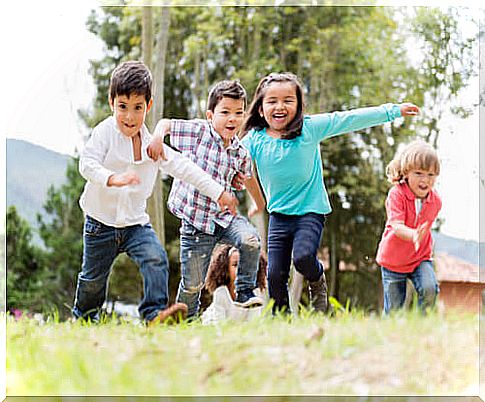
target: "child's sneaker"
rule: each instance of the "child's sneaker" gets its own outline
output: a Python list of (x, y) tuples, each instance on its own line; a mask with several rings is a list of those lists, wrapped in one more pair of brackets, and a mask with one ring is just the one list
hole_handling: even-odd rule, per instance
[(149, 326), (158, 324), (162, 323), (166, 321), (170, 318), (172, 318), (174, 322), (178, 322), (182, 321), (187, 316), (188, 309), (187, 305), (183, 303), (175, 303), (165, 309), (158, 312), (157, 316), (148, 322)]
[(262, 306), (264, 303), (263, 299), (262, 299), (254, 294), (252, 290), (247, 290), (245, 291), (237, 292), (236, 299), (234, 303), (242, 307), (253, 307)]
[(309, 283), (309, 292), (311, 304), (316, 312), (326, 312), (328, 308), (328, 304), (327, 285), (325, 275), (323, 271), (321, 277), (317, 281)]

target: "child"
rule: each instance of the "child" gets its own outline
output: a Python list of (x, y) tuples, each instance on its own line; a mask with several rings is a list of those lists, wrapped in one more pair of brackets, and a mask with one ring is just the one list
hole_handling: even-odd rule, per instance
[(422, 141), (414, 141), (406, 146), (388, 165), (386, 171), (388, 180), (395, 185), (390, 189), (386, 202), (387, 222), (378, 249), (376, 260), (381, 267), (384, 296), (384, 311), (386, 315), (392, 310), (401, 308), (404, 304), (406, 296), (406, 278), (411, 280), (418, 294), (418, 304), (424, 309), (434, 305), (439, 288), (434, 273), (431, 259), (432, 251), (432, 238), (430, 229), (441, 208), (441, 199), (433, 187), (440, 170), (440, 164), (435, 150), (428, 144)]
[[(217, 242), (230, 244), (238, 248), (240, 253), (240, 262), (236, 282), (236, 301), (244, 306), (263, 302), (252, 293), (256, 285), (256, 276), (260, 251), (260, 241), (256, 228), (240, 215), (233, 216), (225, 211), (218, 211), (214, 202), (192, 187), (176, 179), (169, 196), (168, 204), (169, 210), (182, 220), (180, 240), (180, 255), (182, 276), (177, 295), (177, 301), (188, 304), (188, 318), (194, 317), (198, 312), (200, 304), (200, 292), (203, 287), (212, 252)], [(188, 157), (208, 173), (230, 193), (233, 189), (232, 184), (233, 178), (239, 174), (251, 176), (252, 165), (248, 152), (240, 143), (236, 135), (242, 124), (246, 102), (246, 92), (238, 81), (221, 81), (213, 86), (209, 94), (206, 114), (207, 120), (162, 120), (157, 124), (154, 137), (148, 151), (149, 155), (156, 160), (164, 155), (162, 145), (165, 134), (170, 134), (170, 144)], [(255, 178), (251, 177), (244, 183), (256, 203), (255, 209), (264, 209), (264, 199)]]
[(310, 297), (314, 310), (326, 312), (328, 304), (326, 283), (322, 265), (317, 259), (317, 252), (324, 227), (325, 215), (331, 213), (331, 208), (323, 179), (319, 142), (327, 138), (391, 121), (398, 117), (418, 114), (419, 109), (415, 105), (409, 104), (395, 105), (391, 104), (348, 111), (304, 116), (303, 108), (304, 104), (302, 87), (295, 75), (288, 73), (272, 73), (260, 80), (242, 129), (243, 142), (255, 163), (267, 203), (267, 208), (270, 215), (268, 229), (268, 278), (269, 296), (275, 300), (274, 310), (289, 310), (288, 281), (292, 253), (295, 267), (309, 282)]
[[(203, 313), (201, 318), (203, 324), (214, 323), (223, 320), (227, 318), (237, 320), (246, 320), (261, 314), (262, 310), (262, 306), (256, 307), (250, 309), (242, 307), (234, 303), (235, 297), (235, 287), (234, 283), (236, 276), (240, 255), (237, 248), (225, 244), (215, 248), (207, 274), (205, 285), (206, 289), (213, 295), (213, 299), (212, 303)], [(259, 266), (257, 276), (257, 287), (256, 292), (263, 296), (266, 286), (266, 277), (267, 259), (262, 252), (259, 259)]]
[(151, 137), (144, 123), (146, 114), (150, 110), (152, 103), (151, 89), (152, 81), (148, 68), (142, 62), (128, 61), (118, 66), (112, 73), (109, 91), (109, 103), (113, 114), (96, 126), (82, 153), (79, 164), (80, 172), (87, 182), (79, 203), (85, 215), (83, 261), (78, 280), (73, 315), (77, 318), (84, 317), (95, 321), (99, 320), (99, 311), (105, 299), (112, 262), (119, 253), (126, 252), (139, 266), (143, 278), (144, 296), (139, 306), (140, 316), (148, 323), (161, 322), (171, 316), (177, 317), (186, 313), (188, 307), (182, 303), (177, 303), (167, 308), (168, 298), (168, 262), (167, 255), (149, 222), (149, 217), (145, 210), (147, 200), (153, 189), (158, 169), (163, 168), (166, 172), (199, 188), (204, 195), (216, 201), (221, 208), (229, 209), (235, 214), (236, 200), (198, 166), (180, 154), (166, 147), (167, 158), (166, 162), (154, 163), (145, 153)]

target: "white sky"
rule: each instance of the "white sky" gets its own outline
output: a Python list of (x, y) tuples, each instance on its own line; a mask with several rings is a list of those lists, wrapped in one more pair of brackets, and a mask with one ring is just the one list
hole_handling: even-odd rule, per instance
[[(76, 109), (89, 107), (94, 96), (92, 80), (87, 70), (89, 65), (88, 60), (102, 58), (102, 46), (99, 40), (84, 27), (90, 10), (97, 7), (100, 2), (93, 0), (73, 1), (51, 0), (39, 2), (35, 1), (10, 2), (2, 6), (2, 16), (0, 20), (0, 34), (3, 39), (1, 71), (3, 95), (0, 99), (0, 108), (3, 137), (23, 139), (62, 153), (73, 154), (76, 147), (80, 148), (86, 130), (78, 120)], [(478, 112), (466, 121), (443, 119), (438, 150), (443, 163), (442, 170), (437, 186), (444, 200), (441, 216), (446, 220), (441, 232), (455, 237), (479, 240), (479, 182), (478, 178), (479, 164), (479, 137)], [(478, 78), (464, 96), (467, 102), (478, 103)], [(2, 201), (0, 211), (5, 211), (5, 195), (0, 193)], [(4, 156), (6, 145), (2, 142), (0, 152)], [(4, 192), (5, 186), (3, 181), (0, 191)]]

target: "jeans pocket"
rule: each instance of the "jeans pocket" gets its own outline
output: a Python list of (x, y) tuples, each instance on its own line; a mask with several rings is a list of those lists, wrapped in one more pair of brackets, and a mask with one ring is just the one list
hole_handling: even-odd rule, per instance
[(102, 223), (99, 222), (88, 216), (87, 215), (84, 226), (84, 231), (85, 235), (90, 236), (98, 236), (101, 231), (102, 227)]

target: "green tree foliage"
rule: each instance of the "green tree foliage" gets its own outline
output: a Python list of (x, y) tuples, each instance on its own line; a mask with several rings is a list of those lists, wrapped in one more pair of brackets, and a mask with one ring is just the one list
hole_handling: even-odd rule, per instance
[(74, 158), (69, 161), (66, 172), (66, 182), (58, 188), (52, 186), (48, 191), (47, 200), (44, 206), (47, 218), (43, 218), (40, 214), (38, 215), (39, 233), (46, 247), (47, 255), (45, 263), (49, 284), (56, 291), (49, 295), (48, 300), (54, 304), (61, 316), (67, 314), (73, 303), (77, 274), (80, 268), (82, 257), (82, 237), (83, 215), (78, 203), (84, 184), (84, 180), (78, 172), (78, 159)]
[(7, 267), (7, 293), (6, 310), (11, 311), (17, 309), (21, 310), (37, 308), (38, 309), (42, 307), (44, 296), (48, 294), (51, 287), (47, 280), (44, 268), (45, 257), (42, 250), (32, 245), (32, 231), (27, 221), (19, 216), (15, 207), (11, 206), (7, 209), (6, 222), (6, 245)]

